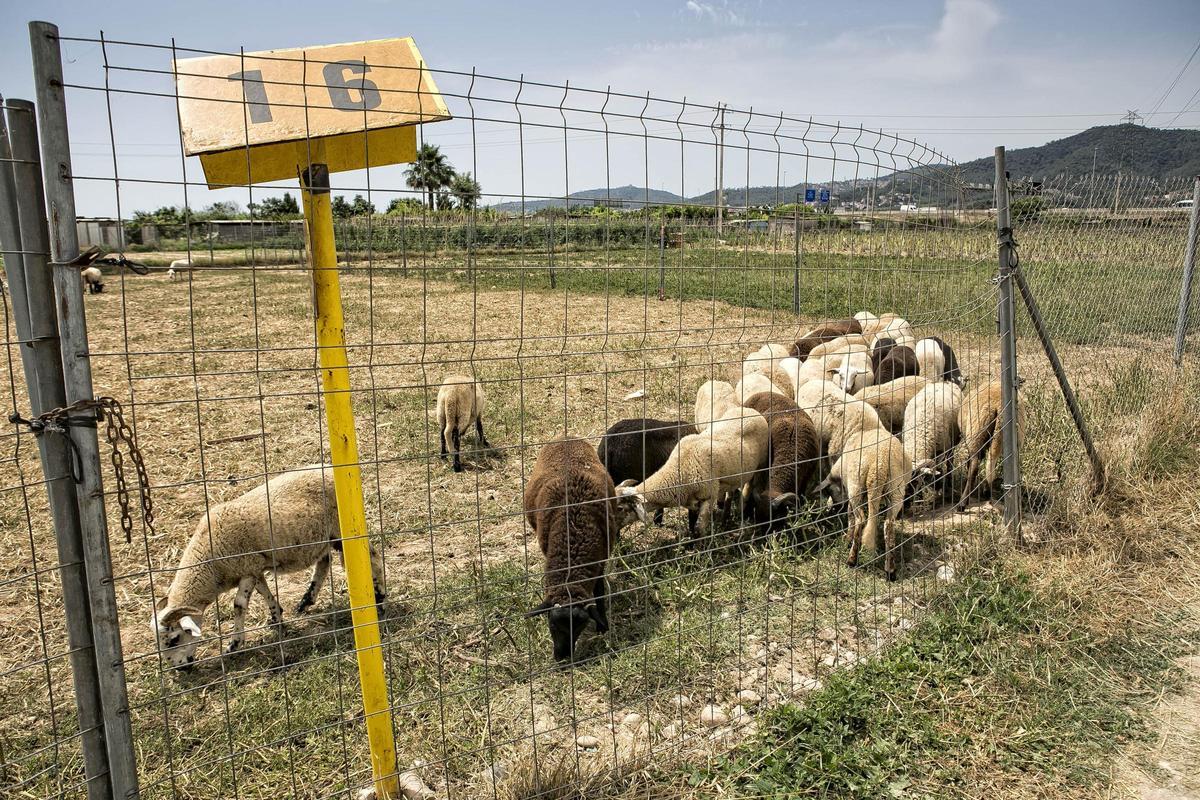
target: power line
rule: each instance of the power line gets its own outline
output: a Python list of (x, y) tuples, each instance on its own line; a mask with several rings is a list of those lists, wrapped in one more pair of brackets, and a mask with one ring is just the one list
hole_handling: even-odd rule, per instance
[[(1176, 86), (1200, 50), (1200, 40), (1197, 40), (1196, 45), (1182, 67), (1151, 109), (1146, 117), (1153, 117), (1159, 110), (1161, 106)], [(1187, 104), (1184, 104), (1184, 108), (1187, 109)]]

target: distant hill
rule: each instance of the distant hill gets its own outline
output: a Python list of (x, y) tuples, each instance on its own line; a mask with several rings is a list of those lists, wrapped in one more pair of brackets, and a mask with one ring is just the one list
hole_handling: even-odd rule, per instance
[[(614, 206), (620, 207), (635, 208), (645, 205), (647, 201), (647, 188), (630, 185), (619, 187), (599, 188), (573, 192), (569, 195), (572, 206), (593, 206), (597, 200), (607, 202), (611, 200)], [(688, 201), (681, 196), (668, 191), (651, 189), (648, 194), (649, 204), (680, 204)], [(549, 207), (562, 208), (567, 204), (562, 198), (539, 200), (527, 200), (523, 205), (528, 213)], [(494, 208), (503, 211), (520, 211), (522, 207), (521, 201), (514, 201), (497, 204)]]
[[(1080, 133), (1035, 147), (1006, 150), (1007, 169), (1012, 177), (1044, 178), (1064, 174), (1081, 176), (1091, 173), (1094, 153), (1096, 174), (1114, 174), (1118, 171), (1156, 178), (1189, 177), (1200, 174), (1200, 130), (1160, 129), (1130, 124), (1094, 127)], [(989, 156), (962, 164), (964, 179), (971, 182), (990, 181), (994, 178), (993, 159)]]
[[(1005, 154), (1008, 171), (1013, 178), (1047, 178), (1063, 175), (1086, 176), (1092, 171), (1094, 156), (1097, 175), (1111, 175), (1118, 172), (1156, 178), (1188, 177), (1200, 174), (1200, 130), (1161, 129), (1129, 124), (1094, 127), (1080, 133), (1039, 146), (1009, 150)], [(883, 176), (876, 180), (836, 181), (829, 188), (840, 203), (862, 203), (869, 191), (874, 191), (877, 206), (898, 202), (938, 202), (937, 198), (910, 197), (906, 194), (912, 183), (907, 174)], [(789, 186), (726, 187), (725, 204), (729, 206), (766, 206), (794, 202), (798, 192), (803, 192), (805, 184)], [(607, 189), (601, 188), (571, 193), (572, 205), (591, 205), (594, 200), (610, 197), (630, 208), (641, 206), (646, 201), (646, 188), (629, 185)], [(991, 183), (994, 177), (993, 158), (985, 157), (960, 164), (963, 180), (972, 183)], [(687, 198), (662, 190), (650, 190), (650, 203), (683, 203), (715, 205), (715, 190)], [(528, 201), (524, 207), (531, 212), (546, 207), (564, 207), (564, 200)], [(503, 211), (519, 211), (522, 204), (510, 202), (495, 206)], [(946, 169), (939, 165), (914, 170), (914, 174)]]

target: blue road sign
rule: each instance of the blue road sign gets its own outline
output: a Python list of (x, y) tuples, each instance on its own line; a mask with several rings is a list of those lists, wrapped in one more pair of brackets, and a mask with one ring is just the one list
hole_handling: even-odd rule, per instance
[(805, 202), (810, 203), (816, 201), (816, 190), (812, 188), (805, 189)]
[(830, 193), (829, 189), (824, 188), (820, 190), (820, 203), (828, 203), (830, 200)]

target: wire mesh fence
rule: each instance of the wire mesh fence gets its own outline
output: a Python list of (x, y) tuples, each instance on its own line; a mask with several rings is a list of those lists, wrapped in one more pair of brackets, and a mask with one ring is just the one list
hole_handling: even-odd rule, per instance
[[(479, 797), (647, 796), (652, 782), (674, 783), (761, 733), (763, 717), (876, 652), (916, 623), (991, 531), (1000, 485), (962, 499), (962, 467), (996, 438), (998, 378), (995, 212), (972, 206), (953, 162), (924, 145), (879, 132), (730, 107), (420, 66), (418, 106), (440, 96), (451, 119), (417, 126), (417, 145), (434, 145), (480, 187), (464, 190), (395, 165), (332, 174), (332, 192), (352, 209), (335, 224), (338, 265), (342, 287), (349, 376), (379, 612), (391, 734), (408, 796)], [(62, 37), (77, 200), (119, 220), (131, 260), (159, 268), (144, 276), (108, 266), (103, 291), (85, 298), (94, 393), (120, 400), (149, 473), (156, 519), (110, 547), (138, 785), (143, 797), (351, 796), (379, 776), (368, 741), (347, 583), (329, 549), (339, 549), (326, 408), (310, 253), (299, 223), (254, 223), (255, 212), (290, 186), (210, 186), (182, 145), (180, 102), (179, 61), (194, 56), (271, 57), (84, 37)], [(1126, 180), (1116, 201), (1099, 180), (1083, 201), (1075, 182), (1043, 183), (1039, 205), (1012, 203), (1021, 256), (1074, 377), (1116, 345), (1168, 353), (1187, 222), (1170, 188)], [(77, 723), (59, 582), (63, 567), (29, 430), (17, 425), (6, 434), (0, 512), (9, 559), (0, 593), (9, 634), (0, 673), (12, 710), (0, 723), (4, 780), (15, 794), (75, 796), (91, 788), (82, 760), (90, 728)], [(26, 380), (16, 365), (27, 339), (6, 316), (7, 402), (26, 410)], [(227, 234), (188, 217), (210, 203), (234, 201), (252, 218)], [(1042, 479), (1063, 468), (1069, 442), (1025, 451), (1026, 470)], [(239, 102), (245, 145), (264, 101), (249, 88)], [(136, 209), (178, 207), (184, 223), (138, 222)], [(330, 108), (325, 86), (304, 82), (304, 111)], [(109, 519), (120, 516), (111, 466), (102, 464)], [(845, 533), (867, 525), (856, 568)], [(1029, 438), (1058, 410), (1033, 406)], [(1042, 379), (1023, 340), (1022, 375)], [(372, 61), (367, 72), (413, 67)], [(813, 331), (833, 322), (848, 338)]]

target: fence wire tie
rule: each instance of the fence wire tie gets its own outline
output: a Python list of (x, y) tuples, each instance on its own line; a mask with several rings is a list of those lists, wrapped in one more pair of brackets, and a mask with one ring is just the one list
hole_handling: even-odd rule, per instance
[[(25, 426), (37, 436), (47, 433), (64, 434), (72, 455), (72, 479), (77, 484), (82, 483), (83, 459), (67, 430), (71, 427), (97, 427), (101, 419), (106, 421), (105, 433), (110, 449), (110, 460), (113, 467), (117, 498), (121, 513), (121, 527), (127, 543), (132, 543), (133, 527), (129, 490), (125, 475), (125, 458), (122, 452), (122, 447), (126, 450), (136, 472), (143, 519), (148, 529), (153, 533), (154, 514), (149, 481), (142, 455), (130, 428), (124, 419), (121, 404), (114, 397), (101, 397), (93, 399), (82, 400), (64, 407), (53, 409), (28, 420), (15, 412), (8, 417), (11, 423)], [(92, 412), (92, 416), (71, 416), (78, 412)]]
[(999, 229), (998, 234), (998, 242), (1001, 247), (1008, 246), (1009, 260), (1009, 269), (1018, 269), (1020, 262), (1018, 251), (1018, 244), (1015, 239), (1014, 234), (1014, 229), (1010, 226)]

